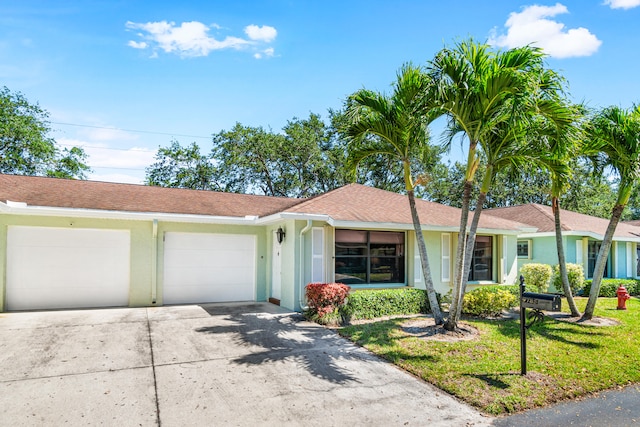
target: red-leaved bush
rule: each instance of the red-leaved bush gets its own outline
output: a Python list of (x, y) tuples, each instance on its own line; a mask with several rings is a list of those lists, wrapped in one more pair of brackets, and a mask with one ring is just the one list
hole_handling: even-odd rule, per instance
[(349, 286), (339, 283), (309, 283), (306, 287), (306, 295), (309, 308), (311, 311), (317, 313), (318, 317), (321, 318), (327, 314), (331, 313), (336, 309), (344, 304), (349, 292), (350, 288)]

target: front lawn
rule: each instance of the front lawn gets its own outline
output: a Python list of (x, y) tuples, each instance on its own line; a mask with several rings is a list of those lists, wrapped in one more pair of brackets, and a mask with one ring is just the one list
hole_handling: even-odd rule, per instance
[[(617, 302), (616, 298), (600, 298), (594, 315), (615, 319), (621, 323), (615, 326), (587, 326), (546, 318), (543, 324), (537, 324), (530, 328), (527, 336), (527, 376), (520, 376), (520, 343), (519, 320), (488, 320), (467, 318), (462, 321), (479, 330), (479, 334), (474, 340), (451, 342), (428, 340), (405, 333), (401, 326), (407, 319), (396, 319), (340, 328), (341, 334), (371, 351), (487, 413), (494, 415), (506, 414), (547, 405), (559, 401), (618, 386), (640, 382), (640, 300), (634, 298), (628, 301), (626, 311), (616, 310)], [(579, 308), (583, 310), (587, 298), (576, 298)]]

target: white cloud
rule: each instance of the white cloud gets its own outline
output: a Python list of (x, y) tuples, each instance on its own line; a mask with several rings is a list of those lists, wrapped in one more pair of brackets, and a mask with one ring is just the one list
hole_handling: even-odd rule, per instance
[(629, 9), (634, 8), (640, 6), (640, 0), (605, 0), (604, 4), (609, 5), (611, 9)]
[(209, 26), (197, 21), (183, 22), (178, 26), (173, 22), (161, 21), (157, 22), (137, 23), (128, 21), (125, 26), (131, 30), (141, 30), (137, 34), (143, 41), (129, 41), (128, 46), (138, 49), (152, 48), (152, 57), (157, 57), (158, 49), (167, 53), (174, 53), (184, 57), (193, 57), (208, 56), (212, 51), (224, 49), (243, 49), (261, 43), (269, 43), (276, 38), (277, 32), (275, 28), (267, 26), (259, 27), (251, 24), (244, 29), (249, 39), (232, 36), (228, 36), (221, 40), (209, 35), (210, 28), (219, 29), (223, 28), (216, 24)]
[(602, 42), (586, 28), (581, 27), (573, 29), (566, 29), (563, 23), (547, 18), (552, 18), (559, 14), (568, 13), (567, 7), (557, 2), (554, 6), (542, 6), (536, 5), (524, 7), (520, 13), (515, 12), (511, 13), (505, 24), (507, 33), (499, 35), (494, 28), (489, 39), (489, 44), (500, 47), (512, 48), (530, 44), (540, 47), (551, 57), (562, 58), (585, 56), (590, 56), (597, 51)]
[(274, 49), (272, 48), (268, 48), (260, 52), (256, 52), (254, 55), (254, 58), (259, 59), (261, 59), (265, 57), (273, 57), (275, 53)]
[(276, 39), (277, 34), (277, 30), (273, 27), (269, 26), (264, 26), (260, 27), (255, 25), (248, 25), (244, 30), (247, 35), (251, 40), (262, 41), (269, 43)]
[(128, 41), (128, 46), (129, 46), (136, 49), (144, 49), (148, 47), (148, 44), (145, 42)]
[(82, 147), (87, 155), (86, 164), (93, 170), (88, 176), (88, 180), (140, 184), (144, 183), (145, 175), (145, 169), (155, 161), (156, 150), (140, 147), (135, 147), (124, 149), (115, 148), (113, 144), (101, 142), (80, 136), (78, 139), (68, 138), (55, 138), (59, 145), (64, 148), (77, 147)]

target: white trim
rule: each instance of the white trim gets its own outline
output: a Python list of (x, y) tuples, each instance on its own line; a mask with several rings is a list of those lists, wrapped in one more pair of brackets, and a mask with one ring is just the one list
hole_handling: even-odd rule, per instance
[[(604, 237), (603, 235), (591, 232), (585, 231), (562, 231), (562, 237), (571, 236), (587, 237), (593, 239), (602, 241)], [(522, 233), (517, 236), (522, 239), (541, 237), (555, 237), (555, 232), (542, 232), (538, 233)], [(614, 241), (625, 242), (640, 242), (640, 238), (628, 237), (624, 237), (614, 236)]]
[(451, 281), (451, 233), (441, 233), (441, 280), (443, 283), (447, 283)]

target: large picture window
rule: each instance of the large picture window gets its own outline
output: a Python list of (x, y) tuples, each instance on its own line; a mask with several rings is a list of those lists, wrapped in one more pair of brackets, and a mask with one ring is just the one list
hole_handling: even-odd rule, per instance
[(348, 284), (405, 283), (405, 235), (401, 232), (389, 232), (350, 230), (335, 230), (335, 278), (337, 282)]
[(493, 265), (493, 240), (492, 236), (477, 236), (474, 248), (470, 272), (469, 273), (469, 281), (489, 281), (493, 280), (493, 273), (492, 269)]

